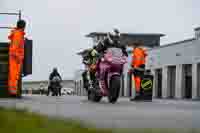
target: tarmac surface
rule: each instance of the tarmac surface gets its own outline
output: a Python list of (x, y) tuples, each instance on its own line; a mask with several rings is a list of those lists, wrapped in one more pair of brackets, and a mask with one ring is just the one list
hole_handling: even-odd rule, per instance
[(97, 127), (104, 128), (200, 128), (200, 101), (186, 101), (182, 100), (178, 101), (174, 100), (160, 100), (156, 99), (151, 102), (130, 102), (128, 98), (120, 98), (116, 104), (109, 104), (105, 97), (100, 103), (94, 103), (87, 101), (87, 97), (69, 96), (56, 97), (38, 96), (30, 96), (26, 95), (21, 99), (0, 99), (0, 106), (21, 108), (25, 108), (31, 111), (43, 114), (54, 117), (54, 116), (62, 118), (70, 118), (83, 121), (86, 124), (91, 124)]

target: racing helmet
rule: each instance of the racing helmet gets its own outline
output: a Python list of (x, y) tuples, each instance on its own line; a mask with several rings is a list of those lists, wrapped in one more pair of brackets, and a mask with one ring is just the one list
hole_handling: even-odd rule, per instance
[(113, 29), (113, 31), (112, 32), (108, 32), (107, 34), (108, 40), (109, 38), (110, 43), (118, 42), (120, 39), (120, 35), (121, 37), (119, 30), (117, 29)]

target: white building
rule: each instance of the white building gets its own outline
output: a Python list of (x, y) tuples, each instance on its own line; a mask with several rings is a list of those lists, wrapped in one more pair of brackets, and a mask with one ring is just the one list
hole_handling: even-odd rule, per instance
[(200, 51), (200, 28), (196, 28), (195, 31), (195, 37), (193, 38), (178, 42), (165, 45), (149, 50), (149, 55), (148, 59), (147, 68), (152, 70), (154, 77), (155, 80), (154, 89), (153, 93), (154, 97), (170, 98), (176, 98), (181, 99), (185, 98), (190, 99), (196, 99), (200, 97)]
[[(151, 70), (154, 77), (153, 98), (166, 98), (183, 99), (187, 98), (188, 99), (199, 99), (200, 97), (200, 51), (200, 28), (195, 28), (195, 37), (193, 38), (165, 45), (160, 46), (160, 37), (164, 36), (161, 34), (122, 34), (123, 38), (122, 39), (122, 44), (126, 45), (131, 42), (138, 40), (142, 40), (146, 47), (150, 48), (148, 51), (148, 57), (146, 67), (147, 65), (147, 69)], [(122, 96), (130, 96), (130, 91), (128, 73), (129, 68), (131, 59), (131, 51), (129, 51), (129, 63), (125, 65), (121, 93)], [(86, 36), (91, 37), (93, 40), (95, 42), (105, 36), (105, 33), (92, 33)], [(83, 89), (82, 86), (79, 86), (80, 89)]]

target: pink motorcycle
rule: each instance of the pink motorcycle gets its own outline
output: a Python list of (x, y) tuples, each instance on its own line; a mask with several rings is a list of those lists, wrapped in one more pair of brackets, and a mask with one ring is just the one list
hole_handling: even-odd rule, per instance
[(97, 82), (95, 89), (100, 91), (98, 92), (100, 93), (92, 93), (92, 91), (89, 95), (89, 99), (93, 101), (98, 102), (100, 101), (102, 97), (107, 96), (110, 103), (115, 103), (118, 99), (120, 91), (121, 85), (121, 76), (123, 72), (123, 67), (126, 62), (127, 64), (127, 57), (123, 55), (123, 53), (121, 49), (119, 48), (108, 48), (100, 62), (98, 67), (99, 67)]

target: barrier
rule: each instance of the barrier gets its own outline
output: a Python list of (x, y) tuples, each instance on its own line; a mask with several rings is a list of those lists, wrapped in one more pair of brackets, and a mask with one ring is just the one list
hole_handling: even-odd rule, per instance
[(146, 100), (150, 101), (148, 100), (152, 101), (153, 85), (153, 78), (154, 78), (152, 74), (148, 73), (144, 73), (144, 75), (141, 75), (141, 86), (140, 93), (136, 95), (135, 91), (135, 87), (134, 74), (132, 73), (130, 73), (130, 94), (131, 100), (140, 101), (146, 101)]

